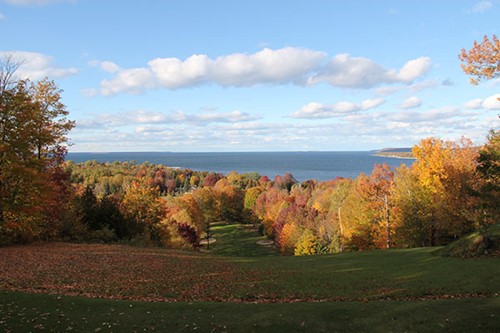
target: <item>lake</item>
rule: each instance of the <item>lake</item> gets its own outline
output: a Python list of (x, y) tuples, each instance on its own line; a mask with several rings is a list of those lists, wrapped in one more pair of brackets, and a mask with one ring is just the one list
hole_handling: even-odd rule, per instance
[(255, 172), (273, 178), (277, 175), (282, 175), (287, 172), (292, 174), (299, 181), (314, 179), (321, 181), (329, 180), (338, 177), (355, 178), (362, 172), (371, 174), (374, 164), (388, 163), (392, 168), (398, 167), (402, 164), (411, 165), (415, 160), (375, 156), (373, 151), (357, 152), (233, 152), (199, 153), (155, 152), (121, 152), (99, 153), (69, 153), (67, 159), (78, 163), (93, 160), (100, 162), (127, 161), (135, 161), (139, 163), (148, 162), (167, 166), (191, 169), (197, 171), (212, 171), (225, 174), (234, 171), (241, 173)]

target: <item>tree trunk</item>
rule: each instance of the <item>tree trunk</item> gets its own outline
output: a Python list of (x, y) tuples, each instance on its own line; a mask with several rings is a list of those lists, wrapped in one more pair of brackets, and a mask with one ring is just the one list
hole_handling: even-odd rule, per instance
[(339, 225), (340, 233), (339, 242), (339, 246), (340, 252), (343, 252), (344, 249), (343, 244), (343, 230), (341, 218), (341, 206), (339, 206), (338, 209)]
[(385, 211), (386, 229), (386, 248), (389, 249), (391, 245), (390, 229), (389, 212), (388, 202), (388, 198), (387, 193), (384, 197)]

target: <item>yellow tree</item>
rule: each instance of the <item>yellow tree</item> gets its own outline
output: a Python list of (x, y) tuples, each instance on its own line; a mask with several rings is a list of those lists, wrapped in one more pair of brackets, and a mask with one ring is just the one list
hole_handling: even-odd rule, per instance
[(491, 39), (485, 35), (481, 43), (474, 41), (473, 47), (469, 50), (462, 49), (459, 58), (462, 62), (461, 67), (466, 74), (470, 76), (470, 82), (476, 86), (481, 81), (499, 77), (500, 73), (500, 41), (496, 35), (493, 35)]
[(133, 221), (144, 230), (144, 240), (147, 242), (153, 241), (158, 243), (158, 232), (157, 227), (163, 216), (164, 211), (161, 199), (159, 199), (159, 193), (158, 189), (143, 181), (138, 180), (133, 182), (127, 188), (122, 201), (122, 210), (125, 217)]
[(472, 195), (479, 179), (475, 172), (477, 151), (470, 140), (462, 139), (459, 143), (433, 138), (426, 138), (414, 147), (412, 151), (416, 159), (412, 167), (412, 171), (426, 196), (431, 198), (429, 208), (430, 216), (427, 222), (430, 229), (430, 245), (445, 243), (474, 228), (475, 214), (475, 201)]
[(393, 201), (395, 206), (393, 210), (393, 219), (396, 225), (394, 241), (397, 247), (422, 247), (430, 245), (431, 225), (431, 213), (430, 208), (432, 204), (432, 198), (429, 192), (424, 189), (415, 173), (405, 165), (396, 169), (395, 186), (393, 193)]

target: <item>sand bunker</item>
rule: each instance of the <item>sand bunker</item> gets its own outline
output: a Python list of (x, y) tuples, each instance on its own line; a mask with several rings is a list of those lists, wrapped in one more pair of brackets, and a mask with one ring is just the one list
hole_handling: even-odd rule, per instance
[(217, 241), (216, 240), (215, 238), (209, 238), (209, 240), (205, 239), (200, 240), (200, 245), (204, 245), (209, 244), (207, 243), (213, 244)]

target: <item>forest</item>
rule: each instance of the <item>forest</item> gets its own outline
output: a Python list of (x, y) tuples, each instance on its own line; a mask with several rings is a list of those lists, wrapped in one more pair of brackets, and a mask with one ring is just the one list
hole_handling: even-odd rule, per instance
[[(70, 114), (61, 100), (61, 91), (55, 83), (47, 79), (36, 82), (13, 79), (19, 65), (11, 56), (1, 61), (0, 78), (0, 245), (56, 240), (79, 242), (120, 242), (198, 250), (203, 240), (210, 240), (212, 223), (217, 222), (251, 224), (274, 242), (279, 252), (285, 255), (307, 255), (361, 250), (436, 246), (446, 244), (466, 234), (500, 222), (500, 132), (492, 129), (484, 145), (478, 147), (465, 137), (456, 142), (433, 137), (423, 139), (411, 149), (415, 163), (392, 170), (386, 165), (375, 165), (371, 174), (361, 174), (355, 179), (339, 178), (323, 182), (310, 180), (298, 183), (291, 174), (278, 175), (273, 179), (256, 173), (240, 174), (233, 172), (226, 175), (173, 168), (148, 163), (138, 164), (131, 162), (98, 163), (94, 161), (78, 164), (63, 160), (67, 150), (67, 135), (75, 124), (66, 117)], [(468, 52), (464, 50), (460, 56), (464, 71), (473, 77), (473, 84), (498, 75), (498, 69), (476, 65), (489, 61), (479, 57), (499, 42), (495, 35), (491, 41), (487, 38)]]
[[(477, 147), (464, 137), (460, 142), (445, 141), (432, 137), (423, 140), (412, 149), (416, 159), (413, 165), (392, 170), (386, 165), (375, 165), (371, 174), (361, 174), (356, 179), (340, 178), (324, 182), (312, 180), (298, 183), (291, 174), (269, 178), (255, 173), (247, 174), (230, 173), (226, 175), (173, 168), (147, 163), (139, 164), (128, 162), (100, 163), (93, 161), (77, 164), (70, 161), (57, 163), (57, 156), (42, 158), (33, 155), (32, 168), (7, 170), (16, 177), (3, 178), (2, 190), (12, 196), (3, 195), (1, 239), (2, 244), (31, 242), (37, 240), (58, 240), (88, 242), (128, 242), (132, 244), (165, 246), (170, 248), (199, 249), (201, 240), (210, 237), (210, 225), (217, 222), (252, 224), (259, 227), (259, 231), (273, 240), (281, 253), (287, 255), (306, 255), (372, 249), (401, 248), (444, 245), (468, 233), (499, 222), (498, 153), (500, 149), (500, 133), (491, 131), (485, 146)], [(9, 191), (17, 186), (18, 192)]]

